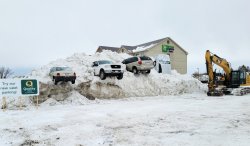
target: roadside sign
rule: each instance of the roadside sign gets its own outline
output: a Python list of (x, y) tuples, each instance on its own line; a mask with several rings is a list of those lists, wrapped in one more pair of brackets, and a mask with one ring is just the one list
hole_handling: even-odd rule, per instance
[(39, 95), (39, 82), (35, 79), (0, 79), (0, 97), (13, 96), (24, 96)]
[(21, 89), (22, 95), (38, 95), (38, 85), (37, 80), (32, 79), (28, 80), (26, 78), (25, 80), (21, 80)]

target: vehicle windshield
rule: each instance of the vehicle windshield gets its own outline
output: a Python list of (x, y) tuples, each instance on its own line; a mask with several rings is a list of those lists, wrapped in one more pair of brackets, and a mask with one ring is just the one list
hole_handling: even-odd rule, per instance
[(103, 60), (99, 61), (100, 66), (102, 64), (112, 64), (112, 61), (106, 60)]
[(170, 64), (170, 61), (164, 60), (159, 60), (160, 63), (165, 64)]
[(150, 57), (146, 56), (141, 56), (140, 59), (143, 60), (152, 60)]
[(163, 55), (159, 55), (155, 58), (158, 59), (159, 62), (163, 64), (170, 64), (169, 57), (167, 57)]
[(55, 70), (60, 71), (71, 71), (73, 70), (69, 67), (57, 67), (57, 69)]

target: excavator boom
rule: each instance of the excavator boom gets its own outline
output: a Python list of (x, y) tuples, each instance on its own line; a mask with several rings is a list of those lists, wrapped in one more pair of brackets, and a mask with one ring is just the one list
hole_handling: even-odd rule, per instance
[(229, 72), (225, 65), (227, 61), (225, 60), (224, 60), (216, 55), (212, 55), (212, 53), (208, 50), (207, 50), (205, 55), (206, 65), (207, 73), (209, 77), (208, 84), (208, 90), (207, 95), (210, 96), (222, 96), (223, 94), (223, 92), (219, 90), (216, 90), (216, 86), (217, 86), (215, 83), (215, 76), (213, 70), (213, 63), (214, 63), (220, 66), (224, 66), (222, 68), (227, 71)]
[[(222, 96), (224, 92), (226, 94), (231, 94), (231, 91), (233, 91), (235, 87), (236, 88), (240, 87), (241, 86), (239, 85), (244, 86), (250, 85), (250, 75), (243, 71), (241, 70), (232, 70), (231, 66), (230, 68), (230, 63), (225, 59), (220, 57), (215, 54), (211, 53), (208, 49), (205, 54), (205, 58), (206, 62), (207, 73), (209, 77), (208, 86), (208, 90), (207, 95), (210, 96)], [(213, 64), (215, 64), (222, 68), (223, 69), (225, 74), (224, 75), (225, 80), (223, 80), (223, 85), (225, 86), (224, 90), (218, 90), (216, 87), (218, 86), (218, 82), (216, 80), (216, 73), (213, 72)], [(249, 93), (250, 91), (250, 87), (246, 88), (246, 87), (243, 88), (241, 87), (237, 92), (239, 91), (242, 96), (242, 92), (247, 93)]]

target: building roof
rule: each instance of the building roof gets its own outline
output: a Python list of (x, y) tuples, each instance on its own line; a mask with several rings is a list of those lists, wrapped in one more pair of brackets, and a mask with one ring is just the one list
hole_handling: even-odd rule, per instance
[(166, 37), (171, 41), (177, 46), (184, 52), (185, 52), (186, 55), (188, 55), (188, 52), (182, 48), (182, 47), (169, 37)]
[(160, 39), (153, 41), (141, 44), (136, 46), (137, 47), (142, 47), (143, 46), (144, 47), (149, 46), (153, 44), (157, 44), (166, 39), (167, 38), (164, 38)]
[(128, 50), (132, 50), (136, 49), (137, 46), (129, 46), (123, 45), (122, 44), (121, 49), (122, 47), (127, 49)]
[(164, 38), (153, 41), (145, 43), (135, 46), (135, 49), (137, 49), (132, 51), (135, 52), (133, 51), (137, 52), (144, 51), (153, 47), (154, 46), (167, 39), (171, 41), (172, 42), (177, 46), (187, 55), (189, 53), (185, 50), (173, 40), (169, 37), (165, 37), (167, 38)]
[(128, 51), (139, 52), (144, 51), (153, 47), (163, 41), (167, 39), (168, 40), (169, 40), (175, 44), (177, 46), (187, 55), (189, 53), (185, 50), (173, 40), (169, 37), (165, 37), (165, 38), (160, 39), (145, 43), (139, 45), (133, 46), (122, 45), (120, 48), (116, 47), (100, 46), (98, 47), (101, 48), (103, 50), (110, 50), (116, 52), (121, 48), (124, 48), (128, 50)]
[(119, 50), (121, 48), (115, 47), (103, 46), (99, 46), (99, 48), (103, 50), (107, 50), (114, 51), (115, 52)]
[(128, 50), (132, 50), (130, 51), (137, 49), (137, 48), (141, 48), (141, 47), (145, 48), (149, 46), (151, 46), (155, 44), (157, 44), (166, 38), (162, 38), (164, 39), (161, 39), (149, 42), (134, 46), (131, 46), (123, 45), (122, 44), (121, 49), (122, 47), (127, 49)]
[(163, 38), (161, 39), (156, 40), (149, 42), (145, 43), (135, 46), (133, 50), (132, 50), (134, 53), (139, 52), (141, 52), (149, 49), (153, 47), (162, 41), (166, 39), (167, 38)]

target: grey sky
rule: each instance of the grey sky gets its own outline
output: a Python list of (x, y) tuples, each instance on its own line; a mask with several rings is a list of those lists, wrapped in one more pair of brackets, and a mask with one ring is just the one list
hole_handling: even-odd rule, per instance
[(11, 67), (39, 67), (59, 58), (64, 58), (76, 53), (80, 53), (84, 52), (88, 54), (94, 53), (99, 45), (115, 46), (126, 45), (135, 45), (158, 39), (165, 37), (170, 37), (189, 52), (188, 59), (188, 73), (198, 70), (205, 72), (204, 55), (207, 49), (228, 60), (234, 68), (243, 64), (250, 65), (250, 58), (248, 57), (250, 45), (250, 1), (246, 0), (171, 0), (71, 0), (0, 0), (0, 65)]

